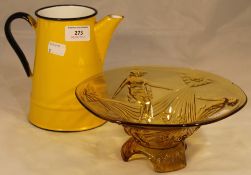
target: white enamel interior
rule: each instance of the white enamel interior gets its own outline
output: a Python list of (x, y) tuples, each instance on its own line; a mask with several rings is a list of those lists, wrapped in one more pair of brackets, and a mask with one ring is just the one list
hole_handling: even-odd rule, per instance
[(89, 16), (95, 13), (95, 10), (92, 9), (87, 7), (81, 6), (56, 6), (52, 7), (49, 7), (38, 11), (37, 14), (44, 17), (51, 18), (61, 18), (65, 19), (72, 18), (77, 18)]

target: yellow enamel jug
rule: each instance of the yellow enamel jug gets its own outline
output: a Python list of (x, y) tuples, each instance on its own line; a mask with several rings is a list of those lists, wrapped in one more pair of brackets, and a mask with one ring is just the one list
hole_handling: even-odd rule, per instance
[[(112, 33), (119, 23), (123, 18), (123, 16), (115, 15), (109, 15), (97, 23), (95, 18), (97, 10), (88, 6), (76, 5), (57, 5), (55, 6), (50, 6), (39, 9), (35, 12), (37, 21), (27, 13), (19, 12), (12, 15), (7, 19), (5, 26), (5, 32), (7, 39), (19, 58), (26, 72), (27, 76), (32, 78), (32, 88), (30, 104), (29, 121), (36, 126), (44, 129), (60, 131), (80, 131), (94, 128), (103, 124), (103, 120), (97, 118), (89, 112), (81, 107), (75, 96), (75, 87), (86, 78), (102, 71), (104, 59)], [(24, 18), (34, 28), (36, 35), (36, 45), (34, 67), (33, 71), (30, 70), (29, 64), (24, 54), (16, 42), (11, 32), (11, 25), (12, 21), (19, 18)]]

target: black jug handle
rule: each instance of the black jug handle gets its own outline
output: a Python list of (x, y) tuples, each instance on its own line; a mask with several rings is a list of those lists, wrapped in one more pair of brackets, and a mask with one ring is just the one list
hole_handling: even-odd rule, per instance
[(32, 74), (29, 64), (26, 58), (26, 57), (21, 49), (14, 38), (11, 31), (11, 24), (15, 19), (19, 19), (20, 18), (25, 20), (34, 28), (36, 28), (36, 22), (34, 18), (28, 14), (23, 12), (19, 12), (12, 14), (7, 20), (4, 28), (6, 37), (9, 43), (16, 53), (19, 58), (28, 77), (30, 77)]

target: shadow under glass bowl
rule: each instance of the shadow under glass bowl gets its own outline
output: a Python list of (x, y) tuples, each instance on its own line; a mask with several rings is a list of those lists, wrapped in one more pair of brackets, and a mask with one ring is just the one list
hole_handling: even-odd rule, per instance
[(134, 154), (141, 154), (145, 156), (152, 162), (155, 171), (160, 172), (174, 171), (186, 167), (185, 151), (186, 147), (184, 140), (191, 135), (202, 125), (209, 124), (223, 119), (233, 114), (241, 109), (247, 103), (247, 98), (244, 92), (236, 85), (230, 81), (214, 74), (202, 71), (184, 68), (158, 67), (145, 66), (141, 67), (128, 67), (111, 70), (93, 76), (79, 84), (76, 89), (76, 95), (80, 103), (91, 112), (97, 116), (105, 120), (123, 125), (125, 132), (132, 137), (122, 146), (121, 153), (123, 160), (128, 161)]

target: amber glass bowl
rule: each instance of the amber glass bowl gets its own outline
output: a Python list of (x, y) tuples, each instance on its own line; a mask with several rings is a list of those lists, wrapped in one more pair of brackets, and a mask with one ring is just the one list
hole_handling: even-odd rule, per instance
[(233, 114), (241, 109), (247, 103), (247, 98), (244, 92), (236, 85), (230, 81), (216, 75), (202, 71), (184, 68), (154, 67), (146, 67), (128, 67), (111, 70), (96, 75), (84, 81), (77, 86), (76, 91), (76, 95), (81, 104), (96, 116), (108, 121), (123, 125), (124, 129), (131, 137), (122, 147), (121, 151), (122, 159), (126, 161), (133, 159), (133, 155), (137, 154), (141, 154), (148, 158), (152, 163), (155, 171), (160, 172), (174, 171), (186, 167), (185, 149), (186, 149), (185, 139), (191, 135), (202, 125), (209, 124), (223, 119)]

